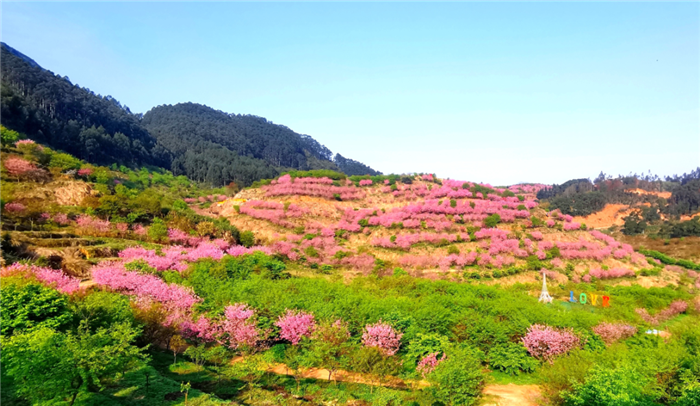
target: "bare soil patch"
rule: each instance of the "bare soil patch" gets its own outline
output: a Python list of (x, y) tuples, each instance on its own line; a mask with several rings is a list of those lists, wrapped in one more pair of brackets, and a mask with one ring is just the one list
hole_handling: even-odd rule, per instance
[(540, 395), (540, 391), (538, 385), (516, 385), (511, 383), (506, 385), (487, 385), (483, 392), (486, 396), (483, 405), (487, 406), (536, 406)]

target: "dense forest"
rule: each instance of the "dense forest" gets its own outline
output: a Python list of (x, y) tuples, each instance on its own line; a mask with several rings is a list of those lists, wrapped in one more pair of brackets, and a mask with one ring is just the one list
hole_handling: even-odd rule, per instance
[(358, 176), (367, 175), (374, 176), (381, 175), (382, 173), (374, 170), (366, 165), (352, 159), (346, 158), (339, 154), (336, 154), (334, 161), (338, 168), (344, 173), (350, 176)]
[(111, 97), (102, 97), (85, 88), (72, 84), (68, 77), (61, 77), (41, 68), (26, 57), (20, 57), (7, 46), (2, 43), (2, 118), (4, 126), (26, 134), (40, 141), (97, 164), (150, 165), (164, 167), (170, 166), (170, 153), (162, 146), (140, 125), (137, 117)]
[(143, 116), (135, 114), (111, 96), (102, 96), (72, 83), (68, 77), (62, 77), (40, 67), (35, 61), (3, 43), (2, 48), (2, 114), (4, 126), (26, 134), (36, 140), (65, 151), (94, 164), (107, 165), (114, 163), (130, 167), (147, 166), (165, 168), (177, 175), (186, 175), (192, 179), (218, 186), (235, 182), (241, 186), (247, 186), (260, 179), (271, 178), (286, 170), (332, 169), (345, 171), (349, 175), (377, 175), (376, 171), (356, 161), (337, 155), (334, 163), (332, 152), (308, 135), (301, 135), (284, 126), (275, 124), (264, 118), (251, 115), (228, 114), (203, 105), (188, 103), (155, 107)]

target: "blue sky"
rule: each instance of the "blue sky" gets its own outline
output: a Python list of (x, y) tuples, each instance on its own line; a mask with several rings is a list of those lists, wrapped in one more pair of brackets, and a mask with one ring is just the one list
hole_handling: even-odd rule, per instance
[(2, 3), (2, 40), (37, 61), (42, 66), (102, 95), (111, 95), (136, 112), (144, 112), (157, 105), (193, 101), (227, 112), (258, 115), (313, 137), (332, 150), (386, 172), (433, 172), (442, 177), (503, 184), (522, 182), (560, 183), (572, 178), (595, 177), (601, 170), (614, 174), (651, 171), (662, 175), (689, 171), (700, 165), (700, 4), (694, 3), (125, 3)]

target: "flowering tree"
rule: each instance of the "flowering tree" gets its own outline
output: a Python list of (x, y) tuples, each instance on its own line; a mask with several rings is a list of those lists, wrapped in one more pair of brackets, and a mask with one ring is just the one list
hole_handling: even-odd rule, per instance
[(17, 274), (33, 275), (38, 280), (45, 284), (53, 287), (57, 290), (63, 293), (70, 294), (78, 290), (80, 281), (79, 279), (65, 274), (62, 271), (49, 268), (32, 265), (27, 265), (18, 263), (14, 263), (3, 270), (2, 276), (7, 276)]
[(225, 319), (223, 320), (221, 330), (226, 336), (228, 342), (228, 346), (233, 349), (246, 348), (253, 348), (259, 339), (260, 333), (256, 327), (254, 317), (255, 311), (244, 304), (235, 304), (226, 307), (224, 313)]
[(15, 214), (16, 213), (21, 213), (25, 211), (26, 210), (26, 206), (21, 203), (15, 202), (10, 202), (12, 203), (8, 203), (3, 207), (6, 212)]
[(376, 347), (386, 355), (394, 355), (398, 350), (400, 346), (400, 341), (403, 333), (398, 332), (389, 324), (379, 320), (377, 323), (365, 326), (365, 330), (362, 339), (362, 343), (367, 347)]
[(24, 159), (15, 156), (11, 156), (4, 160), (4, 165), (7, 170), (8, 174), (12, 176), (17, 177), (32, 171), (38, 170), (36, 165)]
[(622, 323), (610, 323), (604, 322), (592, 328), (593, 332), (600, 336), (603, 341), (608, 345), (620, 340), (633, 336), (637, 331), (637, 327)]
[(294, 345), (297, 345), (303, 337), (310, 337), (316, 325), (314, 315), (300, 310), (295, 311), (287, 309), (285, 314), (279, 318), (275, 325), (281, 329), (280, 336)]
[(420, 374), (424, 377), (434, 371), (437, 366), (446, 359), (446, 354), (443, 353), (442, 356), (438, 359), (439, 352), (434, 352), (423, 357), (418, 363), (416, 369)]
[(677, 315), (686, 311), (688, 307), (687, 301), (680, 300), (676, 300), (669, 305), (669, 307), (659, 312), (655, 315), (650, 315), (647, 310), (643, 308), (639, 308), (635, 309), (636, 313), (640, 315), (644, 321), (648, 323), (653, 325), (657, 325), (676, 316)]
[(547, 361), (551, 363), (556, 356), (564, 354), (581, 344), (579, 338), (575, 335), (571, 329), (558, 330), (551, 327), (535, 324), (530, 327), (527, 333), (522, 340), (527, 350), (533, 357)]

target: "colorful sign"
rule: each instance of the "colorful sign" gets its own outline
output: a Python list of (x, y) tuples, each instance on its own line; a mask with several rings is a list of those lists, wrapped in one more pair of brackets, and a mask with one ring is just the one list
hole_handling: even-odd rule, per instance
[[(601, 307), (610, 307), (610, 297), (605, 295), (601, 296), (594, 294), (590, 294), (590, 305), (596, 306), (598, 302), (599, 296), (602, 300)], [(575, 296), (574, 291), (570, 291), (570, 295), (569, 302), (575, 303), (577, 302), (583, 304), (588, 304), (589, 298), (587, 294), (583, 292), (578, 295), (578, 301)]]

